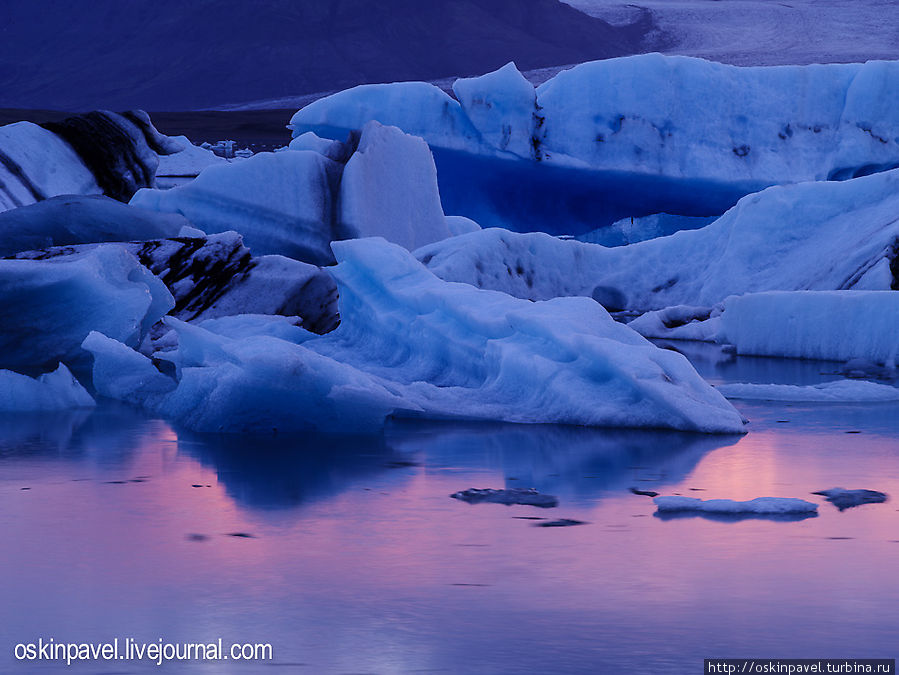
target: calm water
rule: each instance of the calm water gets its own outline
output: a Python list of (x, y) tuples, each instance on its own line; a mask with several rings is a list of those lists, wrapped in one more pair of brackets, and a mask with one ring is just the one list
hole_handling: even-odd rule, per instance
[[(632, 672), (701, 673), (703, 657), (896, 657), (899, 625), (899, 500), (840, 511), (808, 493), (828, 487), (871, 488), (899, 496), (899, 405), (795, 405), (738, 403), (752, 430), (745, 437), (707, 437), (673, 433), (488, 425), (394, 424), (378, 439), (220, 439), (186, 434), (122, 407), (105, 405), (92, 413), (0, 419), (0, 646), (0, 672), (52, 672), (60, 666), (29, 664), (27, 671), (12, 659), (12, 645), (41, 637), (78, 642), (130, 637), (140, 640), (270, 642), (280, 671), (312, 673), (515, 672)], [(818, 517), (796, 522), (657, 519), (651, 498), (630, 494), (629, 487), (704, 497), (800, 496), (821, 503)], [(828, 364), (722, 357), (712, 349), (690, 354), (711, 381), (821, 381)], [(462, 503), (447, 496), (460, 488), (531, 486), (560, 498), (555, 509)], [(278, 672), (270, 666), (226, 664), (169, 664), (168, 672)], [(77, 672), (146, 672), (152, 665), (91, 663), (71, 668)], [(521, 517), (581, 519), (585, 525), (547, 529)]]

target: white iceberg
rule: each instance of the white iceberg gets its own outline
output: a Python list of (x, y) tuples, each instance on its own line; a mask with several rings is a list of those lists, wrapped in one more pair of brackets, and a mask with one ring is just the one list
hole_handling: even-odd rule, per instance
[(95, 405), (93, 398), (73, 376), (65, 365), (60, 363), (55, 371), (41, 375), (36, 378), (8, 370), (0, 370), (0, 412), (29, 412), (91, 407)]
[(818, 505), (798, 498), (761, 497), (746, 501), (736, 501), (728, 499), (712, 499), (708, 500), (679, 496), (660, 496), (653, 499), (659, 513), (698, 512), (716, 515), (735, 516), (748, 514), (773, 516), (817, 513)]
[(318, 265), (334, 262), (329, 243), (334, 240), (379, 235), (411, 249), (452, 236), (441, 206), (435, 165), (427, 144), (394, 128), (372, 122), (338, 151), (307, 138), (302, 150), (258, 154), (240, 163), (209, 166), (191, 183), (168, 190), (142, 189), (135, 194), (130, 204), (158, 211), (183, 214), (197, 227), (210, 234), (236, 229), (256, 254), (278, 254)]
[(239, 163), (208, 166), (191, 183), (167, 190), (145, 189), (138, 191), (131, 200), (132, 205), (163, 212), (179, 213), (185, 216), (197, 227), (210, 234), (233, 230), (240, 232), (251, 249), (257, 254), (278, 254), (313, 263), (329, 262), (332, 258), (328, 244), (334, 237), (334, 216), (330, 182), (339, 175), (336, 163), (314, 152), (282, 152), (278, 153), (261, 153)]
[(571, 295), (595, 296), (597, 289), (619, 294), (623, 308), (644, 311), (678, 305), (713, 306), (731, 295), (774, 290), (889, 290), (896, 282), (891, 267), (899, 246), (899, 169), (843, 182), (822, 182), (773, 187), (745, 197), (716, 221), (702, 228), (615, 248), (558, 239), (542, 233), (518, 234), (498, 229), (487, 229), (422, 247), (415, 254), (436, 274), (447, 281), (460, 281), (534, 300)]
[(737, 353), (745, 354), (846, 361), (861, 359), (894, 368), (899, 350), (899, 293), (892, 291), (812, 291), (772, 292), (729, 297), (724, 304), (718, 340), (735, 345)]
[(0, 335), (0, 366), (17, 370), (53, 366), (60, 361), (71, 364), (84, 355), (80, 345), (89, 332), (97, 330), (132, 347), (137, 347), (155, 322), (175, 305), (172, 296), (163, 283), (140, 264), (135, 256), (117, 244), (104, 244), (83, 253), (44, 260), (0, 260), (0, 320), (4, 328)]
[(103, 194), (94, 176), (71, 146), (51, 131), (29, 122), (20, 122), (0, 127), (0, 211), (4, 211), (62, 194)]
[(647, 54), (586, 63), (561, 72), (530, 93), (512, 64), (480, 78), (459, 81), (456, 102), (434, 86), (419, 82), (361, 86), (319, 100), (298, 111), (291, 120), (294, 136), (308, 131), (340, 137), (372, 120), (394, 125), (438, 147), (485, 155), (510, 155), (585, 168), (754, 185), (851, 177), (899, 166), (899, 112), (891, 103), (899, 94), (899, 62), (765, 67), (738, 67), (687, 57)]
[(436, 168), (427, 144), (419, 138), (404, 133), (394, 127), (383, 126), (376, 122), (370, 122), (363, 128), (357, 149), (348, 160), (341, 176), (338, 200), (339, 216), (342, 238), (354, 238), (379, 236), (411, 250), (452, 236), (441, 207)]
[(815, 385), (798, 386), (792, 385), (736, 383), (715, 386), (717, 390), (727, 398), (733, 399), (806, 402), (866, 402), (899, 401), (899, 388), (865, 381), (849, 380), (839, 380)]
[(7, 256), (24, 251), (30, 251), (49, 247), (96, 242), (119, 242), (174, 237), (189, 223), (184, 217), (177, 214), (160, 213), (126, 205), (102, 195), (66, 195), (49, 198), (31, 205), (0, 212), (0, 256)]
[[(174, 363), (176, 380), (161, 374), (149, 359), (100, 334), (93, 334), (83, 345), (94, 354), (94, 381), (99, 393), (132, 401), (194, 430), (227, 432), (316, 429), (345, 432), (377, 429), (391, 415), (516, 422), (664, 428), (719, 433), (744, 433), (742, 417), (723, 397), (701, 379), (682, 355), (657, 348), (612, 318), (590, 299), (570, 298), (534, 303), (437, 279), (403, 249), (377, 238), (337, 242), (332, 246), (340, 263), (333, 273), (340, 287), (341, 326), (327, 335), (317, 336), (297, 328), (290, 341), (259, 328), (255, 336), (243, 325), (234, 339), (234, 321), (217, 335), (214, 324), (201, 327), (165, 319), (178, 332), (178, 350), (158, 355)], [(119, 373), (142, 373), (149, 385), (123, 383)]]
[(168, 137), (172, 151), (168, 154), (160, 154), (158, 166), (156, 172), (156, 177), (190, 177), (197, 176), (206, 167), (218, 164), (228, 163), (227, 159), (220, 157), (207, 148), (194, 145), (186, 136)]

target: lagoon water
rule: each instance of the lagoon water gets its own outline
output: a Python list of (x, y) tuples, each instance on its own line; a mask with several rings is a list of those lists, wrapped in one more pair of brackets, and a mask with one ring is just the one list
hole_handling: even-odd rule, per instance
[[(93, 412), (0, 419), (0, 646), (0, 672), (57, 672), (59, 664), (14, 661), (13, 645), (42, 638), (78, 642), (133, 638), (142, 642), (271, 642), (273, 662), (168, 664), (170, 672), (426, 673), (595, 672), (698, 673), (710, 657), (895, 658), (899, 623), (899, 500), (840, 511), (810, 492), (831, 487), (871, 488), (899, 496), (899, 405), (735, 403), (751, 424), (745, 437), (515, 425), (395, 423), (377, 438), (221, 438), (189, 434), (121, 406), (105, 403)], [(799, 497), (820, 503), (819, 516), (799, 521), (659, 519), (650, 498), (630, 493), (629, 488), (708, 498)], [(831, 363), (726, 357), (714, 348), (693, 347), (688, 355), (708, 380), (813, 384), (830, 378)], [(557, 508), (462, 503), (448, 494), (472, 487), (532, 487), (560, 498)], [(151, 662), (93, 662), (72, 665), (73, 672), (119, 673), (154, 671)], [(539, 527), (561, 517), (585, 522), (572, 527)]]

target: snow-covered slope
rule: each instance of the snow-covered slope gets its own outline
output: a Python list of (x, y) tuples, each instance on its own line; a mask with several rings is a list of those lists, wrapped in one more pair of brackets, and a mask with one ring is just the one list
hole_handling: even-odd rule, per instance
[(387, 417), (394, 414), (459, 419), (492, 419), (529, 423), (551, 422), (586, 425), (659, 427), (710, 432), (743, 432), (741, 416), (698, 376), (682, 355), (658, 349), (626, 327), (613, 321), (596, 303), (580, 297), (533, 303), (436, 279), (402, 248), (378, 239), (335, 242), (342, 323), (336, 331), (321, 337), (279, 324), (276, 338), (262, 320), (203, 324), (203, 328), (167, 319), (179, 336), (178, 350), (160, 355), (176, 364), (176, 380), (158, 373), (147, 358), (95, 332), (83, 344), (95, 356), (94, 381), (100, 393), (136, 403), (193, 429), (208, 431), (256, 431), (317, 429), (348, 431), (377, 429)]
[(899, 170), (841, 182), (821, 182), (772, 187), (742, 199), (736, 206), (707, 227), (617, 248), (558, 239), (541, 233), (518, 234), (496, 229), (484, 230), (423, 247), (415, 253), (437, 276), (536, 300), (572, 294), (617, 299), (616, 309), (650, 310), (676, 305), (696, 305), (709, 307), (734, 294), (773, 290), (888, 290), (897, 282), (891, 269), (899, 249)]

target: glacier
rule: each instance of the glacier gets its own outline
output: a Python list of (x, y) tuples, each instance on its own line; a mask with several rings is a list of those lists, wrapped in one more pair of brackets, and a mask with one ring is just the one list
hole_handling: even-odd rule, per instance
[[(94, 355), (93, 380), (99, 394), (125, 400), (197, 431), (254, 432), (317, 430), (351, 432), (376, 430), (391, 416), (610, 426), (651, 427), (719, 433), (744, 433), (742, 416), (697, 374), (683, 356), (657, 348), (613, 319), (593, 300), (571, 297), (536, 303), (437, 279), (400, 246), (376, 238), (336, 242), (332, 245), (339, 263), (332, 273), (339, 284), (340, 327), (320, 337), (277, 319), (236, 319), (193, 325), (167, 317), (178, 338), (177, 349), (158, 353), (155, 358), (174, 364), (174, 373), (99, 331), (89, 334), (83, 346)], [(264, 327), (273, 321), (283, 324), (273, 330)]]

